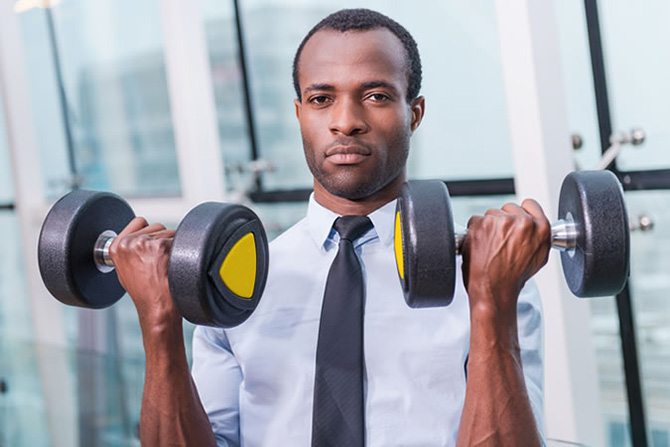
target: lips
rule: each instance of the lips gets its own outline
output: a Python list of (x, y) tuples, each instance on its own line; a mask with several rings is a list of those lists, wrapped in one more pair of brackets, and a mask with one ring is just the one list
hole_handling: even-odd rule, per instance
[(371, 151), (360, 145), (335, 145), (328, 149), (325, 154), (327, 160), (335, 164), (356, 164), (365, 160), (371, 153)]

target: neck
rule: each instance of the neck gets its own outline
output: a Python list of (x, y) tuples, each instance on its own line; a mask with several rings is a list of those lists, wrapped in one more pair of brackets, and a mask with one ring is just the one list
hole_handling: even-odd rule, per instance
[(401, 188), (406, 180), (406, 176), (404, 172), (389, 183), (389, 184), (373, 194), (364, 198), (353, 200), (334, 195), (329, 192), (318, 182), (314, 180), (314, 195), (315, 199), (319, 204), (336, 213), (342, 215), (353, 215), (366, 216), (388, 203), (397, 198)]

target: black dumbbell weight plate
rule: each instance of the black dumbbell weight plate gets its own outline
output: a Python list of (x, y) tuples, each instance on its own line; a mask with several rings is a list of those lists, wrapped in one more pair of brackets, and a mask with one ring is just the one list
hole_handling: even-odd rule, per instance
[(410, 181), (403, 186), (397, 202), (394, 241), (397, 267), (407, 305), (414, 308), (446, 306), (451, 303), (454, 294), (456, 261), (454, 228), (449, 196), (446, 186), (442, 181)]
[(253, 211), (240, 205), (209, 202), (200, 205), (189, 212), (178, 227), (172, 246), (168, 268), (170, 291), (176, 306), (184, 318), (195, 324), (219, 327), (234, 327), (245, 321), (255, 309), (261, 297), (267, 277), (268, 259), (267, 237), (260, 221)]
[(38, 260), (41, 276), (48, 290), (57, 299), (65, 304), (88, 308), (102, 308), (110, 306), (120, 299), (125, 292), (119, 282), (115, 271), (104, 273), (97, 268), (93, 256), (94, 245), (99, 235), (108, 229), (118, 234), (135, 216), (133, 211), (124, 199), (111, 193), (77, 190), (66, 195), (53, 205), (42, 226), (38, 246)]
[(576, 249), (561, 252), (562, 264), (566, 280), (572, 293), (579, 297), (605, 296), (618, 294), (624, 288), (629, 273), (630, 243), (629, 224), (622, 187), (614, 174), (608, 171), (584, 171), (570, 173), (564, 180), (561, 190), (559, 202), (559, 219), (569, 220), (570, 215), (575, 222), (578, 236)]

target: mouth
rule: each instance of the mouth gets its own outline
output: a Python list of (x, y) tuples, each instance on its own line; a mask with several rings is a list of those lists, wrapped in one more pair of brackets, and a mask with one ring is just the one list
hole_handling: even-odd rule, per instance
[(346, 165), (357, 164), (362, 162), (371, 155), (371, 152), (365, 147), (358, 145), (338, 145), (330, 148), (325, 152), (326, 159), (330, 162), (335, 164)]

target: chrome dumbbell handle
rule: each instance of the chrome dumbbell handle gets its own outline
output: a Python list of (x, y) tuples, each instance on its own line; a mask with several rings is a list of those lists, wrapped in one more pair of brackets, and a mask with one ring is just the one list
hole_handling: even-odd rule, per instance
[(577, 242), (578, 232), (577, 227), (571, 216), (568, 214), (567, 218), (556, 221), (551, 226), (551, 247), (560, 251), (565, 251), (573, 249), (577, 246)]
[(94, 245), (93, 254), (94, 261), (97, 269), (103, 273), (107, 273), (114, 270), (114, 264), (109, 254), (109, 249), (112, 243), (117, 236), (115, 232), (110, 230), (106, 230), (99, 235)]
[[(565, 219), (559, 220), (551, 224), (551, 247), (560, 251), (566, 251), (576, 247), (577, 239), (577, 229), (575, 224), (570, 215), (568, 215)], [(467, 234), (467, 229), (455, 231), (455, 242), (456, 254), (461, 254), (462, 247)]]

